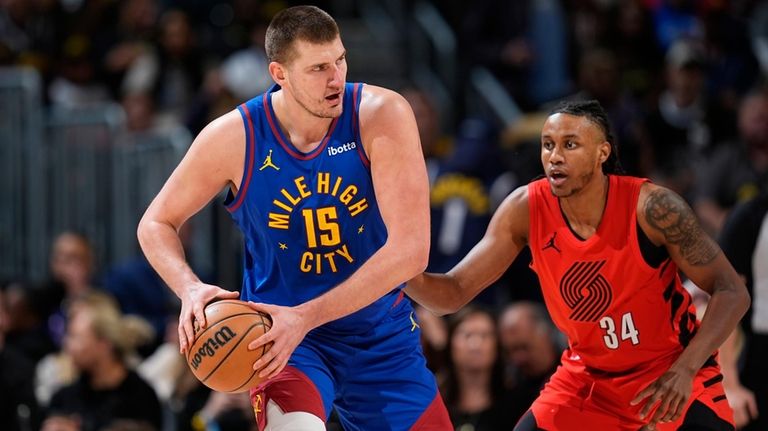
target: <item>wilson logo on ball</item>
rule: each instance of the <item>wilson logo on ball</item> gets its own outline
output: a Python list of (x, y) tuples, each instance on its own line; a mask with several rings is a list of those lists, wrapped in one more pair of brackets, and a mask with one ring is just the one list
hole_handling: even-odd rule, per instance
[(227, 326), (224, 326), (204, 342), (191, 359), (191, 365), (193, 369), (197, 370), (204, 357), (213, 357), (218, 349), (226, 345), (233, 338), (238, 335)]

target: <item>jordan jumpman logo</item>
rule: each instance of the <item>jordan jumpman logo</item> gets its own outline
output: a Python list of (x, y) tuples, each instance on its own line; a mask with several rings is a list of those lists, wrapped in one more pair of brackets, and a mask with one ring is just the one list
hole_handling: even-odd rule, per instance
[(557, 246), (555, 242), (555, 237), (556, 239), (557, 232), (556, 233), (555, 231), (550, 239), (542, 249), (542, 251), (548, 249), (548, 248), (552, 248), (558, 252), (559, 253), (561, 253), (561, 251)]
[(280, 168), (273, 164), (272, 159), (272, 149), (270, 149), (268, 154), (265, 159), (263, 163), (263, 165), (259, 170), (261, 171), (267, 168), (267, 167), (271, 167), (275, 169), (276, 170), (280, 170)]

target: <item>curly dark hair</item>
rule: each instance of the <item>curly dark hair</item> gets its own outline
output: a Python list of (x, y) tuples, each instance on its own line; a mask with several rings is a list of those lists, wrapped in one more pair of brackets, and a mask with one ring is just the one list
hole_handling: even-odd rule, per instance
[(561, 113), (575, 116), (584, 117), (600, 128), (604, 135), (606, 141), (611, 145), (611, 152), (607, 160), (603, 163), (602, 168), (603, 173), (608, 174), (620, 174), (624, 173), (619, 160), (619, 150), (612, 133), (608, 117), (606, 112), (599, 102), (595, 100), (579, 101), (574, 101), (570, 100), (559, 102), (549, 114), (550, 115)]

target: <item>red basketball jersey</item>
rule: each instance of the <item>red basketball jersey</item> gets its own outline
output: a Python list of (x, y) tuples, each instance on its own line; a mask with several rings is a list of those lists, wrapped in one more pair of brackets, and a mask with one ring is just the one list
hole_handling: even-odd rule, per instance
[(672, 360), (678, 356), (695, 332), (698, 325), (690, 296), (681, 284), (676, 264), (668, 257), (657, 269), (648, 265), (642, 256), (638, 240), (637, 205), (640, 188), (646, 179), (611, 175), (606, 206), (599, 227), (593, 236), (585, 240), (578, 238), (569, 227), (560, 207), (558, 198), (553, 195), (546, 179), (535, 181), (528, 185), (530, 220), (529, 243), (533, 257), (531, 266), (538, 275), (548, 309), (556, 325), (569, 339), (570, 350), (569, 359), (591, 368), (614, 373), (635, 371), (650, 361)]

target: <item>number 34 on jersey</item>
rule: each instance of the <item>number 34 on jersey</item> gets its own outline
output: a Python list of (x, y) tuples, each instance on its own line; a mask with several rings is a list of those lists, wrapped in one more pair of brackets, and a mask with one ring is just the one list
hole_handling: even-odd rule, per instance
[[(302, 208), (298, 214), (305, 227), (306, 247), (300, 258), (299, 269), (303, 272), (321, 274), (326, 271), (337, 272), (339, 264), (355, 262), (347, 246), (342, 242), (339, 213), (335, 205), (316, 208)], [(280, 196), (273, 199), (273, 210), (268, 215), (268, 227), (275, 229), (289, 230), (293, 210), (304, 200), (314, 194), (327, 195), (337, 198), (339, 203), (348, 211), (351, 218), (364, 212), (369, 206), (366, 198), (357, 198), (358, 188), (355, 184), (345, 184), (341, 176), (332, 177), (329, 172), (318, 172), (313, 188), (308, 184), (305, 177), (301, 176), (294, 179), (292, 188), (280, 188)]]

